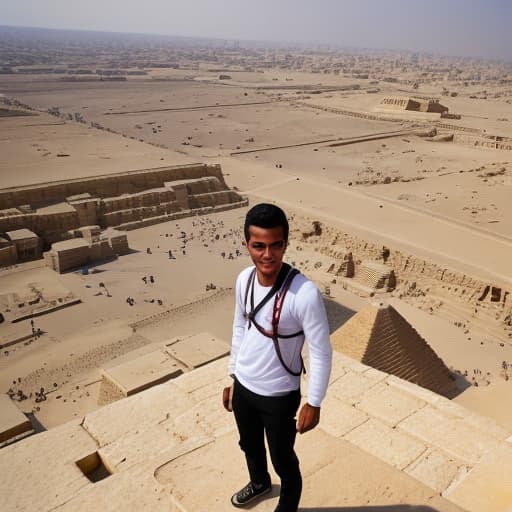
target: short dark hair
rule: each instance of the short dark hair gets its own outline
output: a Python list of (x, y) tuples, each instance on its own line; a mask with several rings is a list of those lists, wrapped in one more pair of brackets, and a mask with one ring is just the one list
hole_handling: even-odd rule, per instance
[(268, 228), (282, 227), (284, 239), (286, 243), (288, 242), (289, 226), (286, 215), (283, 210), (275, 205), (266, 203), (260, 203), (251, 208), (247, 213), (244, 226), (244, 232), (246, 241), (249, 241), (250, 235), (249, 230), (249, 226), (253, 226), (270, 229)]

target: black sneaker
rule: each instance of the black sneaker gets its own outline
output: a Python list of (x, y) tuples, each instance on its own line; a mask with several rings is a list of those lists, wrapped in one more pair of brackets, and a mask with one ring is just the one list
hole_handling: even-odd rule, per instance
[(272, 486), (271, 483), (258, 485), (251, 482), (249, 482), (245, 487), (240, 490), (231, 497), (231, 502), (233, 506), (238, 507), (242, 507), (253, 501), (255, 499), (271, 491)]

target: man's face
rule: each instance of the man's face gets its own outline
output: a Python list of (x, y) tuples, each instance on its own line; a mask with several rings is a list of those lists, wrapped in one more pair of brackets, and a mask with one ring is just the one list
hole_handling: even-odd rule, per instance
[(251, 225), (249, 228), (249, 239), (247, 243), (247, 247), (251, 258), (256, 267), (258, 278), (261, 285), (267, 286), (271, 286), (277, 277), (281, 268), (283, 257), (286, 250), (286, 243), (284, 239), (283, 230), (282, 226), (271, 228), (263, 228)]

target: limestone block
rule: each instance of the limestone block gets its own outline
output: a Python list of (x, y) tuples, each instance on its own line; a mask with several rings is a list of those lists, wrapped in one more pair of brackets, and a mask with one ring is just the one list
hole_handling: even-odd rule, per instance
[(201, 333), (190, 337), (175, 341), (166, 345), (166, 350), (170, 355), (190, 368), (197, 368), (217, 359), (221, 358), (229, 354), (230, 348), (228, 344), (218, 339), (207, 333)]
[(356, 405), (357, 408), (362, 410), (370, 416), (378, 418), (391, 426), (395, 426), (400, 421), (419, 409), (425, 406), (425, 402), (418, 399), (386, 384), (377, 388), (373, 388), (363, 394)]
[(372, 418), (347, 434), (344, 438), (364, 450), (395, 467), (402, 469), (420, 456), (427, 448), (424, 444), (403, 433), (396, 431), (387, 425), (376, 419)]
[(106, 467), (110, 472), (115, 473), (129, 471), (132, 466), (140, 464), (144, 461), (154, 459), (164, 451), (174, 446), (178, 445), (180, 441), (160, 423), (146, 426), (142, 429), (135, 430), (113, 441), (99, 450)]
[(227, 412), (222, 405), (220, 392), (217, 400), (214, 400), (206, 398), (189, 409), (177, 417), (162, 424), (168, 431), (182, 440), (186, 440), (192, 437), (220, 437), (226, 433), (236, 429), (236, 426), (233, 414)]
[(132, 511), (173, 512), (182, 512), (186, 509), (181, 507), (176, 498), (172, 496), (166, 488), (156, 482), (150, 470), (145, 473), (137, 472), (134, 467), (131, 471), (114, 474), (96, 484), (89, 483), (84, 492), (79, 493), (71, 500), (54, 509), (59, 512), (88, 512), (96, 510), (104, 512), (117, 512), (121, 510)]
[(398, 424), (398, 429), (416, 437), (471, 466), (477, 463), (484, 454), (495, 449), (500, 445), (499, 441), (470, 425), (467, 421), (447, 414), (427, 405)]
[(369, 369), (370, 367), (338, 351), (335, 351), (337, 357), (339, 361), (347, 370), (351, 370), (355, 372), (361, 373)]
[(16, 247), (13, 243), (13, 245), (5, 247), (0, 247), (0, 267), (14, 265), (17, 260), (17, 252)]
[(1, 443), (21, 434), (26, 434), (32, 430), (32, 426), (29, 420), (17, 407), (7, 394), (0, 394), (0, 443)]
[(329, 394), (343, 402), (354, 404), (358, 401), (360, 396), (371, 388), (384, 385), (379, 379), (371, 376), (368, 377), (363, 374), (349, 371), (347, 373), (335, 381), (329, 388)]
[(491, 436), (498, 440), (505, 440), (510, 436), (511, 432), (503, 427), (497, 424), (493, 419), (477, 414), (454, 402), (443, 398), (436, 405), (436, 409), (457, 418), (463, 419), (464, 421), (487, 435)]
[(393, 375), (388, 375), (386, 381), (389, 385), (404, 391), (414, 396), (423, 401), (435, 406), (442, 400), (447, 400), (447, 399), (429, 390), (418, 385), (402, 379)]
[(378, 381), (382, 381), (386, 380), (389, 376), (389, 374), (385, 372), (379, 370), (375, 368), (369, 367), (368, 369), (363, 372), (364, 376), (373, 380)]
[(469, 469), (465, 464), (436, 450), (429, 450), (409, 466), (404, 469), (406, 473), (412, 476), (426, 485), (440, 493), (447, 489), (453, 481), (465, 475)]
[(463, 480), (446, 493), (449, 500), (470, 511), (510, 512), (512, 508), (512, 446), (502, 444), (496, 449), (487, 453)]
[(141, 429), (146, 425), (154, 424), (169, 418), (176, 417), (195, 403), (192, 397), (175, 386), (171, 381), (149, 389), (142, 393), (115, 402), (89, 414), (84, 419), (83, 426), (97, 441), (101, 447), (128, 433)]
[(363, 423), (368, 420), (368, 416), (363, 412), (350, 405), (343, 403), (338, 400), (327, 395), (322, 404), (320, 426), (324, 431), (333, 436), (337, 437), (341, 437)]
[[(224, 357), (197, 369), (191, 372), (186, 373), (180, 376), (173, 381), (173, 384), (184, 392), (188, 393), (192, 393), (198, 390), (203, 390), (207, 388), (214, 388), (217, 386), (214, 384), (228, 378), (228, 368), (229, 358)], [(232, 383), (232, 379), (228, 379), (227, 384)]]
[[(307, 475), (304, 480), (301, 502), (301, 510), (307, 511), (338, 512), (346, 511), (361, 512), (379, 511), (398, 512), (414, 511), (433, 512), (463, 512), (459, 507), (434, 494), (432, 490), (403, 472), (398, 470), (357, 447), (341, 439), (336, 439), (334, 443), (332, 439), (317, 429), (297, 439), (297, 448), (303, 473)], [(275, 509), (271, 506), (267, 509), (262, 507), (262, 511), (269, 512)], [(309, 471), (311, 465), (315, 470)], [(319, 453), (315, 451), (318, 445)], [(319, 465), (319, 459), (323, 464)]]
[[(76, 422), (70, 422), (6, 447), (0, 451), (0, 492), (3, 511), (26, 510), (49, 510), (73, 497), (85, 486), (90, 483), (74, 462), (97, 450), (97, 445), (93, 438)], [(24, 481), (27, 485), (20, 485), (20, 480)]]
[(234, 431), (214, 441), (173, 459), (157, 468), (155, 472), (156, 481), (179, 499), (183, 506), (185, 511), (204, 511), (227, 512), (234, 509), (229, 500), (232, 490), (240, 488), (247, 483), (245, 459), (241, 450), (238, 449), (238, 435)]
[(111, 382), (116, 385), (124, 396), (129, 396), (148, 388), (176, 377), (182, 373), (180, 365), (160, 348), (145, 354), (141, 354), (134, 358), (120, 363), (116, 365), (112, 364), (105, 368), (101, 369), (102, 380)]

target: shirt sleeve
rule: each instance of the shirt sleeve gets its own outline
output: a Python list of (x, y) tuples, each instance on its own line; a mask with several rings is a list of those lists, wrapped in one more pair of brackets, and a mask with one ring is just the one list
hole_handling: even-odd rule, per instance
[(235, 308), (232, 332), (232, 336), (231, 351), (228, 369), (229, 376), (235, 374), (237, 356), (242, 342), (246, 326), (246, 320), (244, 316), (244, 305), (242, 302), (242, 273), (237, 277), (235, 292)]
[(332, 365), (332, 347), (330, 342), (328, 321), (322, 297), (317, 287), (311, 282), (307, 282), (304, 290), (300, 290), (297, 296), (297, 312), (302, 324), (309, 351), (309, 372), (308, 403), (315, 407), (319, 407), (326, 394)]

